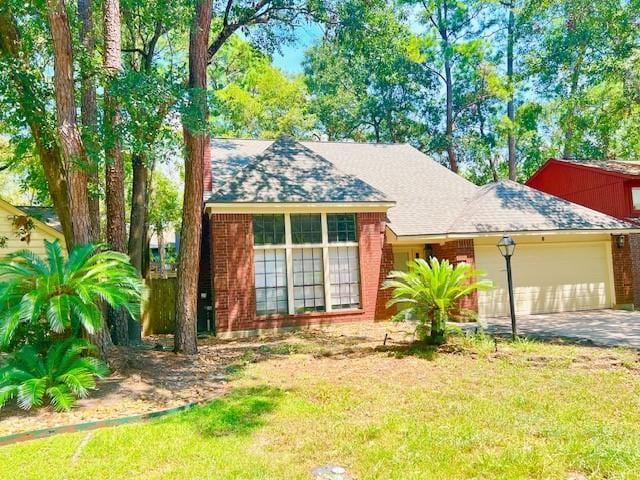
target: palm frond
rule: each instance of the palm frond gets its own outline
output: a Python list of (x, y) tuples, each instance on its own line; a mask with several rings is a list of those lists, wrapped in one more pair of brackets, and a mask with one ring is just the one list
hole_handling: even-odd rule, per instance
[(16, 397), (18, 393), (18, 385), (13, 384), (3, 385), (0, 380), (0, 409), (5, 406), (8, 401)]
[(64, 282), (65, 273), (64, 262), (64, 258), (60, 244), (58, 240), (52, 242), (45, 240), (45, 248), (51, 274), (55, 276), (60, 284)]
[(48, 308), (47, 309), (47, 318), (51, 330), (57, 333), (63, 333), (71, 324), (71, 307), (70, 296), (64, 294), (54, 296), (50, 299)]
[(47, 389), (46, 393), (50, 400), (51, 404), (56, 411), (69, 411), (74, 405), (77, 399), (65, 384), (58, 384)]
[(46, 378), (32, 378), (23, 382), (22, 382), (18, 388), (18, 405), (25, 410), (28, 410), (33, 407), (39, 407), (43, 405), (44, 401), (44, 396), (46, 388)]

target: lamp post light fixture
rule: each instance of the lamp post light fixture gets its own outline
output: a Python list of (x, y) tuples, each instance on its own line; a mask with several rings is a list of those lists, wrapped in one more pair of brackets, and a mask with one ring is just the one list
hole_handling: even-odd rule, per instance
[(507, 272), (508, 290), (510, 306), (510, 311), (512, 331), (512, 338), (515, 340), (517, 334), (516, 325), (515, 308), (514, 303), (512, 274), (511, 263), (511, 258), (515, 250), (516, 242), (509, 236), (505, 234), (497, 245), (500, 252), (505, 259), (506, 263)]

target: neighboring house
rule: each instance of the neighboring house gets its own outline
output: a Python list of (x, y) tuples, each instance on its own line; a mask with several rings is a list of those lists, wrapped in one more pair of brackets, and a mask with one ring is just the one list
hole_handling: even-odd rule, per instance
[(624, 261), (614, 244), (617, 235), (640, 232), (634, 225), (507, 180), (478, 188), (407, 144), (391, 145), (295, 141), (284, 137), (275, 141), (213, 139), (211, 168), (205, 171), (205, 220), (200, 281), (200, 316), (207, 319), (213, 307), (217, 334), (225, 336), (253, 334), (274, 329), (361, 319), (387, 319), (390, 314), (384, 306), (391, 292), (380, 290), (380, 284), (392, 269), (404, 269), (409, 259), (434, 256), (455, 262), (468, 261), (486, 272), (497, 288), (467, 299), (463, 307), (475, 309), (483, 317), (508, 314), (504, 260), (495, 246), (504, 232), (512, 235), (518, 244), (513, 260), (516, 308), (519, 313), (537, 313), (613, 307), (618, 302), (614, 288), (614, 263)]
[(0, 251), (0, 256), (23, 249), (28, 249), (39, 255), (45, 255), (44, 239), (51, 241), (58, 239), (65, 249), (65, 242), (61, 227), (54, 210), (48, 207), (24, 206), (14, 206), (0, 198), (0, 244), (4, 244)]
[(177, 254), (179, 246), (179, 236), (172, 228), (171, 230), (164, 232), (161, 238), (158, 236), (157, 232), (153, 232), (150, 237), (149, 243), (150, 261), (150, 270), (153, 272), (160, 272), (160, 252), (161, 248), (164, 249), (165, 264), (164, 271), (175, 277), (176, 269)]
[[(608, 160), (599, 161), (551, 158), (528, 180), (527, 185), (536, 189), (568, 200), (626, 221), (640, 224), (640, 162)], [(640, 305), (640, 236), (633, 235), (621, 237), (618, 241), (620, 246), (615, 251), (629, 261), (616, 262), (615, 266), (617, 270), (615, 274), (618, 303)]]

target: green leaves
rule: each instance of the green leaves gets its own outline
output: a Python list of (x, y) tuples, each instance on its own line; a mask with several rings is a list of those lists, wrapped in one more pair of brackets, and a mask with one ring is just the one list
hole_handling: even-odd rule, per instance
[(121, 253), (105, 250), (102, 244), (75, 246), (66, 261), (58, 242), (45, 242), (46, 259), (42, 259), (31, 252), (24, 251), (13, 253), (0, 260), (0, 348), (7, 349), (26, 342), (28, 338), (14, 338), (15, 332), (22, 326), (46, 336), (49, 330), (57, 334), (78, 333), (80, 328), (92, 335), (103, 327), (102, 313), (96, 304), (103, 300), (115, 308), (125, 308), (135, 320), (139, 318), (144, 284), (127, 256)]
[(0, 371), (0, 409), (10, 400), (16, 398), (19, 406), (26, 410), (44, 405), (48, 401), (56, 411), (68, 410), (75, 404), (76, 398), (85, 398), (96, 386), (96, 378), (101, 378), (108, 374), (108, 369), (103, 362), (93, 357), (81, 356), (86, 353), (95, 351), (95, 347), (83, 339), (70, 338), (62, 341), (53, 342), (45, 354), (39, 353), (33, 346), (27, 345), (8, 357), (6, 364)]
[(494, 287), (489, 280), (476, 280), (482, 273), (476, 270), (470, 265), (463, 262), (453, 266), (446, 260), (441, 261), (432, 257), (428, 262), (423, 259), (417, 259), (408, 263), (408, 271), (392, 271), (383, 285), (383, 289), (393, 289), (392, 298), (387, 303), (388, 308), (397, 305), (401, 308), (393, 319), (400, 320), (410, 318), (415, 315), (420, 322), (424, 323), (430, 319), (432, 323), (432, 333), (435, 329), (440, 332), (444, 332), (444, 326), (449, 314), (456, 306), (457, 301), (477, 290), (485, 290)]

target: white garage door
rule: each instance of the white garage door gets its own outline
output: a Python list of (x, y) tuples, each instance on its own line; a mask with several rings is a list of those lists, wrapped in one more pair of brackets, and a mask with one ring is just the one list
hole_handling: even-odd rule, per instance
[[(612, 307), (610, 252), (606, 242), (592, 242), (594, 243), (518, 244), (512, 260), (514, 287), (515, 312), (524, 314), (557, 312), (607, 308)], [(509, 315), (509, 307), (505, 261), (495, 246), (475, 246), (476, 262), (477, 268), (484, 271), (495, 284), (495, 289), (478, 293), (479, 313), (480, 317), (503, 316)]]

